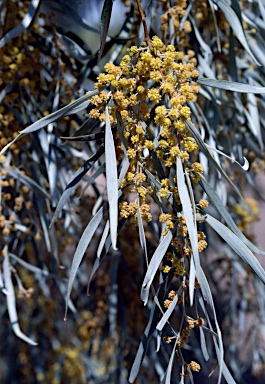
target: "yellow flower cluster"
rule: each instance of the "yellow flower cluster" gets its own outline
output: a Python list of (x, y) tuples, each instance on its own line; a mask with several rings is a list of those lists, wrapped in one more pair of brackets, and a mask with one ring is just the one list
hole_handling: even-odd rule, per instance
[(199, 364), (194, 361), (191, 361), (189, 365), (191, 370), (197, 372), (199, 372), (201, 367), (200, 366)]
[[(199, 88), (196, 82), (199, 72), (195, 69), (194, 61), (186, 59), (192, 56), (190, 52), (186, 57), (181, 51), (177, 51), (174, 46), (165, 44), (155, 35), (148, 44), (144, 42), (140, 47), (133, 46), (129, 48), (118, 66), (109, 62), (105, 66), (106, 73), (101, 73), (98, 77), (95, 86), (100, 92), (90, 100), (95, 107), (90, 110), (89, 117), (106, 121), (105, 109), (108, 105), (110, 122), (114, 130), (117, 130), (118, 122), (122, 127), (122, 132), (119, 128), (120, 140), (125, 144), (126, 152), (130, 165), (129, 169), (121, 185), (123, 191), (135, 192), (143, 203), (148, 200), (148, 196), (154, 193), (154, 189), (150, 187), (150, 182), (145, 171), (147, 169), (156, 176), (156, 170), (153, 163), (153, 156), (156, 156), (164, 167), (169, 168), (175, 165), (177, 157), (179, 156), (193, 181), (198, 181), (203, 170), (201, 163), (190, 161), (191, 155), (198, 150), (198, 146), (187, 129), (185, 122), (191, 118), (191, 111), (187, 103), (196, 101), (196, 95)], [(176, 180), (160, 180), (161, 188), (155, 190), (157, 196), (161, 199), (167, 199), (171, 196), (180, 205), (179, 195), (176, 185)], [(165, 218), (162, 214), (159, 220), (167, 225), (164, 235), (175, 225), (171, 217)], [(121, 206), (121, 217), (136, 216), (127, 209), (131, 207), (130, 203), (127, 208)], [(123, 150), (119, 142), (119, 149), (116, 142), (116, 149), (119, 153), (118, 161), (122, 158)], [(149, 212), (142, 215), (148, 221), (152, 219)], [(183, 226), (182, 236), (185, 236), (185, 230)]]

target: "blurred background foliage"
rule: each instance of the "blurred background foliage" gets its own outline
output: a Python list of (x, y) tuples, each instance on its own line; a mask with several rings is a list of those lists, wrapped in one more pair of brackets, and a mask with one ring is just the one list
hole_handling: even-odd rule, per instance
[[(86, 251), (85, 257), (77, 272), (69, 305), (68, 319), (64, 321), (65, 300), (69, 272), (76, 247), (87, 224), (104, 202), (106, 185), (102, 144), (104, 135), (102, 122), (88, 115), (92, 108), (88, 103), (86, 109), (48, 121), (45, 127), (20, 138), (1, 157), (0, 183), (1, 195), (0, 242), (2, 251), (0, 280), (1, 290), (0, 371), (1, 383), (127, 383), (137, 350), (152, 314), (152, 302), (144, 306), (140, 298), (142, 282), (146, 271), (144, 255), (140, 245), (138, 228), (129, 220), (120, 219), (118, 251), (103, 249), (101, 259), (96, 257), (105, 222), (100, 223)], [(107, 18), (101, 8), (111, 1), (48, 1), (27, 1), (1, 0), (0, 5), (1, 40), (0, 85), (0, 145), (2, 149), (26, 127), (55, 112), (94, 89), (94, 84), (108, 61), (119, 65), (127, 49), (140, 44), (145, 37), (136, 0), (114, 1), (112, 11), (106, 10), (111, 17), (106, 45), (103, 38)], [(245, 1), (173, 1), (146, 0), (142, 2), (150, 37), (158, 35), (165, 44), (173, 44), (199, 71), (200, 77), (231, 81), (264, 88), (265, 7), (263, 0)], [(229, 212), (237, 226), (252, 241), (256, 241), (249, 225), (259, 219), (259, 202), (265, 198), (255, 178), (265, 170), (264, 150), (265, 100), (263, 94), (241, 93), (204, 86), (202, 81), (196, 103), (190, 106), (193, 118), (205, 143), (242, 163), (246, 157), (250, 165), (247, 173), (217, 152), (211, 153), (243, 195), (248, 185), (252, 197), (242, 202), (235, 191), (200, 151), (193, 155), (203, 164), (205, 177)], [(202, 253), (201, 262), (213, 294), (218, 321), (223, 337), (226, 363), (237, 383), (263, 383), (265, 366), (264, 287), (255, 274), (211, 228), (203, 223), (203, 230), (207, 236), (208, 247)], [(199, 332), (196, 328), (182, 352), (186, 362), (197, 361), (202, 369), (191, 378), (181, 376), (181, 364), (173, 364), (171, 382), (217, 383), (216, 354), (212, 337), (206, 333), (206, 343), (210, 359), (205, 362), (200, 345)], [(173, 346), (161, 340), (160, 350), (156, 353), (158, 332), (155, 330), (135, 383), (163, 383)], [(154, 209), (153, 220), (143, 222), (149, 259), (158, 246), (163, 228)], [(54, 225), (49, 227), (58, 202), (72, 179), (75, 188)], [(178, 288), (183, 276), (174, 277), (169, 274), (167, 292)], [(77, 186), (74, 175), (92, 155)], [(179, 325), (181, 309), (176, 307), (173, 324)], [(100, 267), (90, 282), (95, 260), (99, 260)], [(203, 195), (201, 187), (194, 186), (196, 200)], [(156, 290), (161, 282), (162, 271), (154, 280)], [(216, 216), (217, 212), (210, 203), (208, 212)], [(187, 305), (186, 310), (196, 318), (195, 310)], [(90, 178), (101, 167), (100, 177)], [(104, 48), (100, 60), (98, 54), (100, 47)], [(92, 140), (87, 136), (95, 134)], [(169, 333), (169, 327), (162, 337)]]

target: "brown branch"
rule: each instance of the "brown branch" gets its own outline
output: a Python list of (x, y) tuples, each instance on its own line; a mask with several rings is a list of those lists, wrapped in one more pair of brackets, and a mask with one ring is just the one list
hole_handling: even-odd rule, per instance
[(141, 20), (143, 24), (145, 39), (145, 40), (148, 44), (150, 42), (150, 38), (149, 36), (147, 24), (144, 11), (143, 10), (141, 4), (141, 0), (136, 0), (136, 2), (138, 7), (139, 13), (140, 11)]

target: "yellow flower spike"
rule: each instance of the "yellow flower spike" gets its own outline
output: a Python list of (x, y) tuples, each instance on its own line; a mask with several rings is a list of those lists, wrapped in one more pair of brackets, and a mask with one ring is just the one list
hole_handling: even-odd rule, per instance
[(168, 188), (161, 188), (158, 193), (159, 193), (160, 197), (164, 198), (168, 196), (167, 195), (169, 192)]
[(194, 162), (192, 165), (192, 167), (194, 171), (199, 173), (203, 173), (204, 170), (202, 164), (201, 164), (198, 162)]
[(162, 76), (160, 72), (158, 71), (151, 71), (150, 74), (150, 80), (154, 81), (155, 82), (159, 82), (162, 78)]
[(180, 150), (178, 146), (173, 146), (170, 150), (170, 152), (169, 150), (170, 155), (174, 157), (179, 155), (180, 154)]
[(171, 269), (172, 268), (168, 266), (164, 266), (163, 265), (162, 270), (164, 273), (169, 273)]
[(136, 157), (136, 153), (135, 149), (131, 148), (129, 148), (127, 152), (127, 155), (129, 159), (135, 158)]
[(140, 125), (139, 124), (136, 128), (136, 133), (139, 134), (143, 134), (144, 132), (143, 127)]
[(143, 173), (137, 173), (135, 177), (135, 180), (140, 183), (145, 182), (146, 180), (146, 175)]
[(190, 117), (191, 113), (190, 108), (186, 106), (185, 106), (181, 108), (180, 113), (182, 116), (183, 117), (186, 119), (188, 119)]
[(149, 140), (145, 140), (144, 144), (144, 148), (146, 148), (150, 150), (154, 150), (155, 147), (153, 142)]
[(151, 102), (152, 101), (153, 101), (157, 103), (161, 100), (161, 96), (158, 90), (153, 88), (151, 88), (148, 92), (148, 96)]

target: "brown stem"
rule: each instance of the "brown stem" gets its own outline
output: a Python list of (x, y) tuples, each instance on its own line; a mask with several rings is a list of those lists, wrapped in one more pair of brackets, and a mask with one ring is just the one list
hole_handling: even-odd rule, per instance
[(145, 40), (148, 44), (150, 42), (150, 38), (149, 36), (148, 29), (145, 16), (144, 12), (141, 5), (141, 0), (136, 0), (136, 2), (138, 7), (139, 13), (140, 11), (141, 20), (143, 24), (144, 30)]

